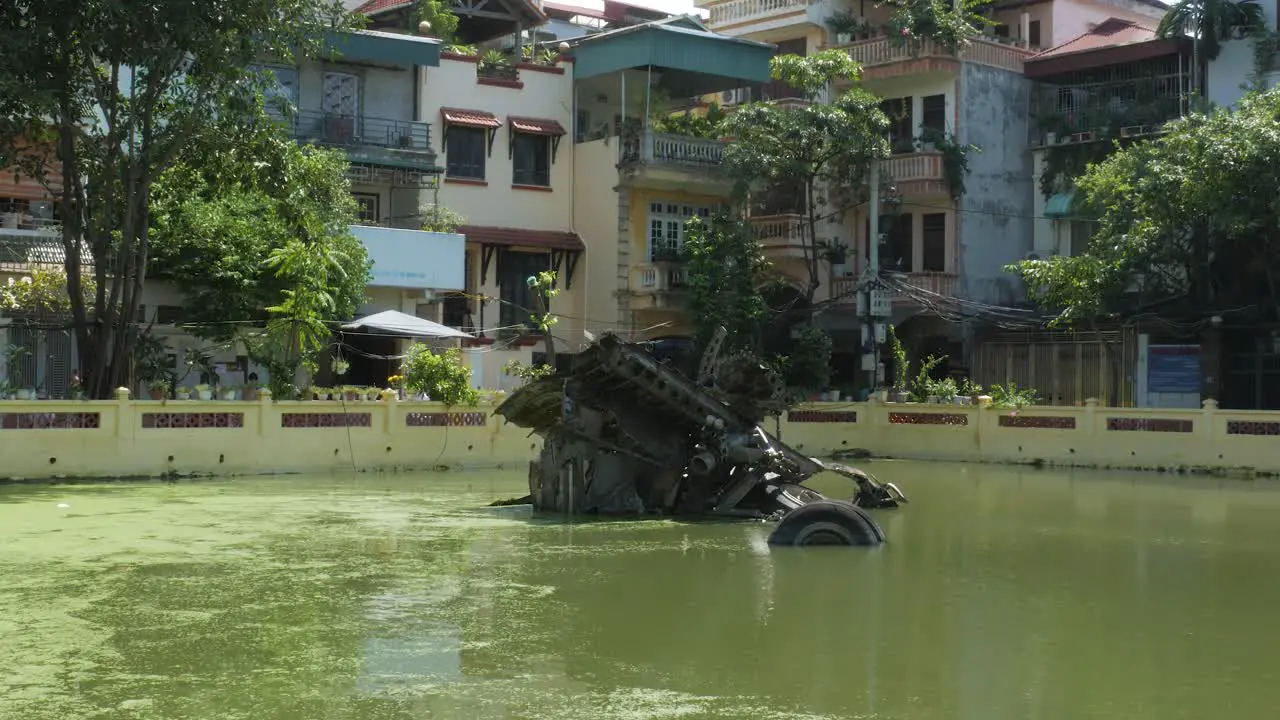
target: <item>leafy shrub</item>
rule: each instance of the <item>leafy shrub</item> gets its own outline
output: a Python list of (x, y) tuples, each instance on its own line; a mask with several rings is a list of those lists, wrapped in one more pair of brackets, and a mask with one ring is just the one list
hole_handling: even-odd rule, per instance
[(463, 365), (460, 351), (453, 348), (437, 355), (427, 344), (415, 343), (409, 350), (403, 362), (402, 371), (406, 385), (411, 391), (425, 393), (429, 399), (440, 402), (448, 406), (477, 404), (479, 394), (471, 385), (471, 370)]

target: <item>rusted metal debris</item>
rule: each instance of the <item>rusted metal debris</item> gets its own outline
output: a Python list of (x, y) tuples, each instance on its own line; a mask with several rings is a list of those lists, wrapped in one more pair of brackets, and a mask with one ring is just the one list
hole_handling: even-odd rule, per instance
[[(712, 516), (781, 520), (804, 505), (822, 503), (805, 514), (804, 529), (778, 527), (773, 536), (786, 535), (785, 544), (874, 544), (884, 536), (861, 508), (894, 507), (906, 500), (900, 491), (855, 468), (806, 457), (768, 433), (760, 424), (767, 415), (781, 412), (785, 405), (772, 373), (746, 355), (718, 358), (718, 340), (705, 354), (693, 380), (675, 366), (658, 360), (642, 346), (608, 333), (574, 358), (571, 372), (534, 381), (516, 391), (495, 411), (508, 421), (543, 437), (541, 456), (529, 464), (529, 500), (537, 510), (568, 514)], [(851, 502), (831, 501), (802, 483), (824, 469), (853, 480), (857, 490)]]

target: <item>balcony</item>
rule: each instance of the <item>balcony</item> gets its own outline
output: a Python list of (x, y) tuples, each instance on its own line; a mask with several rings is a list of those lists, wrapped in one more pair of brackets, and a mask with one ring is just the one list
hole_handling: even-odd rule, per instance
[(625, 180), (632, 186), (667, 191), (686, 191), (691, 182), (700, 183), (707, 194), (723, 194), (729, 191), (731, 183), (719, 173), (727, 142), (712, 138), (701, 138), (652, 132), (648, 128), (622, 137), (619, 168), (626, 170)]
[(774, 261), (785, 258), (804, 259), (806, 242), (808, 234), (807, 221), (803, 214), (779, 214), (752, 217), (751, 222), (755, 238), (759, 243), (764, 254), (767, 258)]
[(43, 231), (51, 230), (57, 226), (58, 222), (53, 216), (53, 200), (38, 201), (16, 200), (8, 202), (0, 202), (0, 230)]
[(846, 46), (852, 59), (863, 66), (865, 80), (873, 80), (929, 72), (955, 72), (958, 60), (989, 66), (1022, 74), (1026, 59), (1034, 55), (1034, 51), (982, 38), (973, 39), (958, 55), (945, 47), (929, 39), (905, 42), (881, 36), (855, 42)]
[(683, 305), (685, 292), (687, 285), (687, 268), (683, 263), (676, 261), (660, 261), (634, 266), (631, 273), (632, 309), (636, 310), (657, 309), (678, 309)]
[(883, 161), (881, 165), (881, 172), (886, 181), (892, 182), (900, 193), (918, 195), (949, 195), (949, 189), (945, 182), (942, 154), (932, 151), (923, 151), (893, 156)]
[(753, 23), (804, 14), (809, 5), (814, 4), (813, 0), (730, 0), (708, 8), (710, 16), (708, 25), (719, 33), (724, 26)]
[[(895, 279), (924, 291), (947, 297), (955, 297), (958, 289), (958, 278), (955, 274), (939, 272), (915, 272), (911, 273), (894, 273)], [(860, 281), (859, 277), (841, 277), (832, 279), (832, 297), (838, 298), (841, 303), (856, 304), (857, 299), (855, 289)], [(908, 296), (900, 293), (894, 293), (890, 296), (892, 302), (898, 304), (918, 304)]]
[(299, 141), (344, 149), (351, 163), (424, 171), (438, 171), (435, 152), (431, 146), (431, 128), (430, 123), (363, 116), (337, 114), (311, 111), (299, 111), (293, 121), (294, 138)]

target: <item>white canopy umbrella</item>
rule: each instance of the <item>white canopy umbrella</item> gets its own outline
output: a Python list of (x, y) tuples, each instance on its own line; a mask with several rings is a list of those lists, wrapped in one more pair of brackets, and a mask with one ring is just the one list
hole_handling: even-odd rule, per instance
[(389, 310), (358, 319), (340, 327), (347, 330), (358, 330), (362, 329), (395, 336), (426, 338), (472, 338), (470, 334), (435, 322), (392, 310)]

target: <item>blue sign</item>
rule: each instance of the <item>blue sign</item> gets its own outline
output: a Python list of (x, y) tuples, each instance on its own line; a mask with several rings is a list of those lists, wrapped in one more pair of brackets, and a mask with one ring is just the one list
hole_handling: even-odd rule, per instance
[(1200, 348), (1196, 345), (1152, 345), (1148, 347), (1147, 380), (1148, 393), (1193, 393), (1198, 394), (1201, 390), (1201, 375)]

